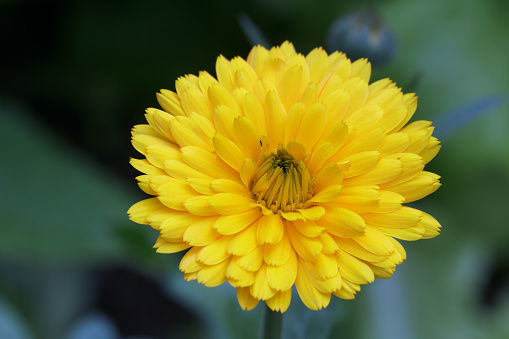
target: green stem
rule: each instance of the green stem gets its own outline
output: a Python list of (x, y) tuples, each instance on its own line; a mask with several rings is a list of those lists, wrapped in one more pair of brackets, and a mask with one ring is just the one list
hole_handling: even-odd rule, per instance
[(266, 306), (265, 309), (264, 323), (263, 332), (263, 339), (280, 339), (282, 334), (282, 320), (283, 316), (282, 313), (273, 311), (270, 308)]

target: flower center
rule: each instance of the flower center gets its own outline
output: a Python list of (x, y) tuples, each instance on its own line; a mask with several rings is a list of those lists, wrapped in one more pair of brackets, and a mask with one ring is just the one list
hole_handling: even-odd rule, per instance
[(262, 155), (258, 162), (258, 169), (255, 176), (253, 186), (251, 190), (255, 195), (258, 203), (270, 209), (275, 213), (284, 212), (290, 212), (305, 207), (305, 202), (312, 197), (312, 182), (308, 171), (303, 161), (290, 154), (284, 147), (280, 147), (276, 153), (272, 153), (268, 156)]

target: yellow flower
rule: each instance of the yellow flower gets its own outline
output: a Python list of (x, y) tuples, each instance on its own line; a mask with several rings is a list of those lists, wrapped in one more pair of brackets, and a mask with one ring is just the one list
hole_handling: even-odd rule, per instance
[(259, 46), (253, 48), (246, 61), (239, 57), (228, 60), (221, 55), (216, 62), (217, 79), (206, 72), (178, 78), (175, 92), (163, 89), (156, 97), (164, 110), (151, 108), (146, 111), (147, 125), (136, 125), (133, 130), (133, 145), (146, 159), (132, 159), (131, 164), (144, 174), (137, 177), (141, 189), (154, 197), (135, 203), (128, 212), (132, 221), (150, 225), (161, 233), (154, 247), (161, 253), (172, 253), (189, 249), (179, 264), (185, 278), (212, 287), (227, 281), (236, 288), (241, 309), (253, 309), (261, 299), (273, 310), (283, 312), (288, 309), (294, 284), (303, 304), (316, 311), (328, 305), (332, 294), (343, 299), (352, 299), (362, 284), (373, 282), (375, 277), (388, 278), (407, 255), (398, 240), (415, 240), (438, 236), (440, 225), (434, 218), (424, 212), (402, 205), (425, 197), (440, 187), (438, 175), (422, 170), (440, 149), (439, 141), (432, 136), (431, 121), (417, 121), (406, 125), (416, 109), (417, 100), (414, 94), (404, 94), (388, 78), (369, 84), (371, 66), (364, 58), (352, 63), (344, 54), (336, 52), (329, 55), (321, 48), (314, 49), (306, 56), (297, 53), (290, 42), (268, 50)]

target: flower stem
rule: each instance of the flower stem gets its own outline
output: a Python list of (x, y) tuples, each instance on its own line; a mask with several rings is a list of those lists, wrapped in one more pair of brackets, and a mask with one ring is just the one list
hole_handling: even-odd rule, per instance
[(269, 307), (265, 306), (265, 311), (263, 331), (263, 339), (280, 339), (282, 332), (282, 320), (283, 316), (281, 312), (272, 311)]

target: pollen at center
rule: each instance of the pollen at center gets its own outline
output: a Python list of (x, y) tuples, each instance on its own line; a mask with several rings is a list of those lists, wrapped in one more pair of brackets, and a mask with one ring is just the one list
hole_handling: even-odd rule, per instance
[(257, 203), (261, 204), (276, 213), (283, 212), (289, 212), (306, 207), (306, 201), (312, 197), (312, 182), (308, 171), (303, 161), (290, 154), (284, 147), (280, 147), (275, 153), (273, 152), (269, 155), (262, 155), (258, 162), (258, 167), (251, 190), (256, 197)]

